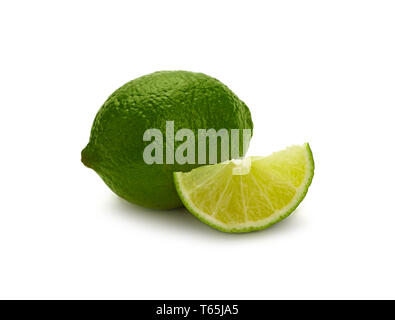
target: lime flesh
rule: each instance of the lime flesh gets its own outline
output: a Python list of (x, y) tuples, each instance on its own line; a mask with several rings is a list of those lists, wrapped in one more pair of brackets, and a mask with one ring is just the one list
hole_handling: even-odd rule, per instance
[(264, 229), (290, 215), (304, 198), (311, 183), (314, 173), (314, 162), (311, 150), (308, 143), (302, 145), (289, 147), (282, 151), (274, 153), (267, 157), (250, 157), (240, 160), (232, 160), (213, 165), (203, 166), (186, 173), (180, 172), (174, 173), (175, 186), (182, 202), (189, 211), (202, 221), (219, 230), (226, 232), (246, 232)]

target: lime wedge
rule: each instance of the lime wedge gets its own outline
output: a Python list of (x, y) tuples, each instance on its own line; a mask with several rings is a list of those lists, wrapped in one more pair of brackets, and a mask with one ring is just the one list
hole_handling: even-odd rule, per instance
[(311, 150), (308, 143), (298, 146), (292, 146), (266, 157), (250, 157), (243, 159), (226, 161), (218, 164), (203, 166), (186, 173), (178, 172), (174, 173), (175, 186), (182, 202), (188, 210), (203, 222), (219, 230), (226, 232), (247, 232), (264, 229), (290, 215), (304, 198), (311, 183), (314, 173), (314, 162)]

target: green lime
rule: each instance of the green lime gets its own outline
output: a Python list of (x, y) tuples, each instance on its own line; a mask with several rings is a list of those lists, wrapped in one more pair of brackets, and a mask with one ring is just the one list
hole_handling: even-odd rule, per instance
[(250, 157), (240, 160), (232, 160), (213, 165), (202, 166), (187, 173), (178, 172), (174, 173), (175, 184), (181, 199), (188, 210), (202, 221), (219, 230), (226, 232), (246, 232), (263, 229), (285, 218), (291, 214), (304, 198), (311, 183), (314, 173), (314, 163), (312, 153), (308, 143), (300, 146), (293, 146), (267, 157)]
[[(130, 202), (147, 207), (165, 209), (183, 206), (174, 187), (173, 172), (178, 171), (186, 172), (207, 163), (198, 162), (198, 152), (191, 156), (193, 160), (184, 163), (176, 161), (177, 149), (183, 142), (171, 137), (181, 129), (186, 129), (196, 135), (194, 145), (197, 151), (199, 129), (229, 130), (234, 129), (250, 129), (252, 134), (253, 125), (248, 107), (227, 87), (219, 81), (204, 74), (184, 71), (162, 71), (143, 76), (127, 83), (112, 94), (97, 113), (91, 130), (90, 141), (82, 153), (82, 162), (88, 167), (94, 169), (114, 193)], [(151, 142), (144, 138), (147, 131), (152, 129), (159, 131), (165, 142), (163, 153), (159, 158), (164, 161), (148, 162), (144, 157)], [(209, 163), (221, 162), (218, 157)], [(247, 150), (243, 149), (239, 156), (243, 156)], [(220, 143), (216, 151), (220, 154)], [(159, 151), (155, 150), (154, 155), (158, 156)], [(173, 140), (174, 146), (167, 142)], [(171, 130), (167, 129), (171, 124)]]

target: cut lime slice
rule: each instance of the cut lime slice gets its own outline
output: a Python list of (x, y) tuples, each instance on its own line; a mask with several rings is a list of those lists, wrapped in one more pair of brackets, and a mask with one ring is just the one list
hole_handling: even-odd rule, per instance
[(314, 172), (314, 162), (311, 150), (308, 143), (300, 146), (291, 146), (282, 151), (274, 153), (267, 157), (250, 157), (240, 160), (230, 160), (218, 164), (203, 166), (186, 173), (178, 172), (174, 173), (175, 186), (182, 202), (189, 211), (202, 221), (219, 230), (226, 232), (247, 232), (266, 228), (290, 215), (304, 198), (311, 183)]

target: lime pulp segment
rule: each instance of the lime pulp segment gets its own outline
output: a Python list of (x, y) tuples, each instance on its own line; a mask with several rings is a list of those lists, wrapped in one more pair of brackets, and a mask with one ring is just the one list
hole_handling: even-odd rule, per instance
[(266, 157), (250, 157), (239, 160), (230, 160), (218, 164), (203, 166), (186, 173), (178, 172), (174, 173), (174, 180), (177, 191), (185, 207), (200, 220), (217, 229), (226, 232), (246, 232), (263, 229), (289, 216), (296, 208), (304, 198), (311, 183), (314, 172), (314, 161), (308, 142), (303, 145), (292, 146)]

